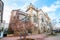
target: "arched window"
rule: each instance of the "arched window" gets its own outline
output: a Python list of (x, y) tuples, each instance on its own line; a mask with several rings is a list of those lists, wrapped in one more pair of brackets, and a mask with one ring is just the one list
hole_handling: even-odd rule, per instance
[(41, 19), (43, 23), (44, 21), (43, 16)]
[(36, 15), (34, 15), (33, 18), (34, 18), (34, 22), (37, 23), (38, 19)]

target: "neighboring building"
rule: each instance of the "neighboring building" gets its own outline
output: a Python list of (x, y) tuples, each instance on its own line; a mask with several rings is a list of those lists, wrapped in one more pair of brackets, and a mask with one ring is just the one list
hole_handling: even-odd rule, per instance
[(3, 20), (3, 12), (4, 2), (3, 4), (2, 0), (0, 0), (0, 22), (4, 21)]
[(0, 0), (0, 38), (3, 37), (3, 12), (4, 2), (3, 4), (2, 0)]
[(4, 37), (3, 36), (3, 23), (1, 23), (0, 26), (0, 38)]
[(9, 31), (14, 33), (15, 34), (20, 34), (21, 30), (21, 28), (24, 28), (22, 30), (25, 30), (29, 33), (33, 34), (37, 34), (45, 32), (49, 32), (47, 31), (50, 30), (50, 25), (51, 21), (47, 13), (43, 12), (43, 10), (42, 9), (38, 9), (36, 8), (31, 4), (30, 4), (25, 12), (22, 11), (18, 9), (16, 10), (12, 10), (11, 15), (9, 26), (9, 30), (8, 28)]

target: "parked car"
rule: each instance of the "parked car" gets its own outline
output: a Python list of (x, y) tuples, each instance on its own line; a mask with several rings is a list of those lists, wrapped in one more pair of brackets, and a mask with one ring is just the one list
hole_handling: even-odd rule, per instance
[(60, 32), (60, 30), (58, 29), (54, 30), (53, 31), (53, 32), (58, 33)]
[(3, 36), (3, 27), (0, 27), (0, 38), (4, 37)]

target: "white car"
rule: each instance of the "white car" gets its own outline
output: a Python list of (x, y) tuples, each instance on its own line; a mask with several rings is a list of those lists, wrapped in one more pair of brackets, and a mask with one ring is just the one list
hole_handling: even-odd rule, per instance
[(0, 34), (0, 38), (3, 38), (3, 32), (1, 30)]

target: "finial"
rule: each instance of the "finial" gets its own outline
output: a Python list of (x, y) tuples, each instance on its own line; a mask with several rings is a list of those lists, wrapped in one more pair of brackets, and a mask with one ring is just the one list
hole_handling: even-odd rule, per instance
[(29, 4), (32, 5), (32, 3)]
[(30, 7), (33, 7), (32, 3), (30, 3)]

